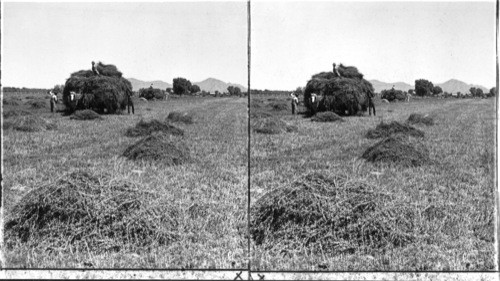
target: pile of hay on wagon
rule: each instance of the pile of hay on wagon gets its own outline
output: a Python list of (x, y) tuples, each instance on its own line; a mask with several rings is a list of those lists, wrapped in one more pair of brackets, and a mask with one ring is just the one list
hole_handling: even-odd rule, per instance
[(70, 252), (81, 251), (91, 251), (100, 252), (117, 251), (122, 249), (129, 250), (139, 247), (154, 247), (160, 245), (166, 245), (179, 238), (175, 232), (179, 224), (178, 220), (179, 214), (174, 203), (152, 191), (148, 191), (133, 182), (114, 179), (107, 174), (93, 174), (87, 171), (80, 170), (65, 175), (59, 179), (37, 187), (28, 193), (15, 205), (6, 218), (5, 228), (6, 247), (15, 247), (21, 243), (32, 248), (41, 248), (46, 251), (57, 249)]
[[(125, 109), (129, 104), (133, 106), (130, 98), (133, 93), (131, 83), (126, 79), (122, 77), (122, 73), (113, 65), (106, 65), (99, 62), (96, 67), (97, 71), (87, 70), (82, 70), (72, 73), (65, 83), (63, 94), (63, 101), (66, 106), (67, 110), (71, 113), (78, 110), (90, 109), (101, 114), (106, 113), (110, 114), (119, 112)], [(72, 93), (77, 93), (74, 97)]]
[[(317, 112), (327, 111), (331, 111), (341, 116), (356, 115), (362, 111), (367, 111), (369, 104), (369, 98), (373, 97), (374, 91), (372, 84), (363, 78), (363, 74), (358, 71), (356, 67), (346, 66), (341, 65), (337, 68), (338, 74), (334, 71), (330, 72), (323, 72), (313, 75), (306, 85), (304, 92), (304, 104), (311, 115)], [(312, 102), (311, 98), (313, 94), (317, 94), (317, 102)]]

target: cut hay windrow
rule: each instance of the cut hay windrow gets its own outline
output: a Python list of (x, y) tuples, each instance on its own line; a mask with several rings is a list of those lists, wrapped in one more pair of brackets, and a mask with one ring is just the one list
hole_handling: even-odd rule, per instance
[(303, 176), (288, 186), (284, 186), (273, 190), (264, 195), (253, 204), (251, 211), (251, 234), (257, 245), (262, 245), (266, 248), (274, 248), (282, 252), (299, 250), (303, 247), (310, 252), (339, 254), (347, 252), (352, 253), (363, 249), (404, 246), (415, 239), (412, 222), (413, 214), (407, 205), (397, 204), (392, 196), (377, 192), (374, 187), (362, 182), (352, 181), (342, 176), (328, 176), (317, 172)]
[(53, 130), (57, 129), (57, 123), (47, 120), (46, 119), (36, 115), (28, 115), (22, 116), (16, 116), (4, 121), (3, 126), (3, 130), (12, 129), (25, 132), (36, 132), (48, 130)]
[(31, 100), (27, 102), (28, 106), (29, 104), (31, 108), (35, 109), (46, 108), (47, 106), (47, 104), (45, 100), (35, 99), (37, 100)]
[(109, 251), (117, 251), (123, 248), (164, 245), (176, 240), (178, 236), (175, 232), (178, 225), (178, 213), (173, 202), (169, 202), (153, 193), (145, 191), (134, 183), (112, 179), (106, 175), (94, 175), (84, 171), (77, 171), (66, 175), (56, 181), (35, 188), (24, 196), (11, 212), (11, 216), (6, 218), (5, 231), (7, 244), (23, 243), (31, 248), (38, 247), (63, 249), (68, 252), (81, 251), (94, 251), (98, 253)]
[(383, 122), (378, 124), (375, 129), (371, 129), (366, 133), (366, 137), (370, 139), (381, 138), (388, 137), (394, 135), (400, 135), (416, 137), (423, 138), (424, 136), (424, 132), (413, 127), (407, 124), (402, 124), (396, 121), (389, 123), (385, 123)]
[(397, 137), (388, 137), (370, 147), (363, 153), (362, 157), (368, 161), (373, 162), (378, 162), (393, 163), (407, 167), (418, 166), (431, 163), (428, 150), (421, 144), (415, 144), (407, 139), (409, 138)]
[(288, 110), (289, 108), (288, 103), (284, 102), (276, 101), (274, 101), (268, 104), (268, 105), (272, 110), (279, 111)]
[(183, 130), (172, 125), (167, 122), (162, 122), (158, 120), (154, 119), (149, 121), (140, 120), (135, 126), (128, 129), (125, 133), (126, 136), (131, 137), (147, 136), (154, 132), (161, 132), (167, 134), (181, 136), (185, 135)]
[(84, 110), (78, 110), (73, 113), (70, 117), (70, 119), (77, 120), (86, 120), (103, 119), (100, 115), (92, 110), (88, 109)]
[(265, 134), (278, 134), (288, 132), (295, 132), (299, 130), (296, 126), (287, 124), (286, 122), (276, 117), (272, 117), (270, 118), (261, 118), (254, 121), (252, 126), (254, 131), (258, 133)]
[(3, 112), (3, 117), (6, 118), (14, 117), (19, 116), (25, 116), (32, 115), (32, 113), (31, 111), (23, 110), (8, 110)]
[(316, 122), (344, 122), (344, 119), (338, 115), (333, 112), (327, 111), (325, 112), (320, 112), (315, 114), (311, 119), (311, 121)]
[(428, 126), (430, 126), (434, 125), (434, 119), (431, 117), (427, 115), (418, 114), (416, 113), (412, 113), (407, 120), (407, 123), (410, 124), (424, 124)]
[(20, 105), (21, 101), (21, 99), (19, 98), (6, 98), (8, 99), (3, 99), (2, 102), (3, 105), (17, 106)]
[(193, 122), (193, 115), (187, 112), (181, 112), (175, 111), (169, 113), (166, 119), (168, 121), (175, 122), (179, 122), (187, 124), (192, 124)]
[(155, 161), (160, 162), (167, 166), (181, 165), (192, 161), (188, 147), (183, 143), (181, 139), (160, 133), (156, 133), (142, 139), (130, 146), (124, 151), (123, 156), (131, 160), (140, 161)]

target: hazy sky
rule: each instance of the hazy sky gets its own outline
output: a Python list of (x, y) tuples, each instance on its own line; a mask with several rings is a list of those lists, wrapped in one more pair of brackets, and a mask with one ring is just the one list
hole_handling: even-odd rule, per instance
[[(495, 85), (495, 2), (487, 2), (341, 2), (337, 1), (277, 2), (252, 1), (252, 88), (265, 89), (294, 89), (298, 86), (304, 86), (311, 75), (321, 71), (330, 71), (332, 62), (355, 66), (369, 79), (376, 79), (386, 82), (405, 82), (413, 85), (415, 79), (425, 78), (437, 84), (453, 78), (490, 88)], [(196, 82), (211, 77), (247, 86), (247, 23), (246, 2), (210, 2), (131, 3), (124, 2), (102, 3), (2, 3), (2, 86), (49, 87), (63, 83), (70, 73), (82, 69), (90, 69), (92, 59), (117, 65), (125, 76), (146, 80), (161, 80), (171, 83), (173, 78), (182, 76)]]
[(311, 75), (323, 71), (330, 71), (333, 62), (356, 66), (369, 79), (375, 79), (387, 82), (405, 82), (413, 85), (416, 79), (424, 78), (436, 83), (441, 83), (453, 78), (461, 80), (467, 83), (479, 84), (489, 88), (495, 86), (495, 5), (494, 1), (484, 2), (362, 2), (273, 2), (252, 2), (252, 88), (285, 89), (293, 89), (298, 86), (304, 86)]
[(181, 76), (195, 82), (211, 77), (230, 82), (246, 85), (247, 77), (247, 11), (246, 2), (154, 3), (3, 3), (2, 50), (2, 86), (51, 87), (57, 84), (63, 84), (72, 72), (91, 68), (91, 61), (98, 60), (116, 65), (125, 76), (145, 80), (161, 80), (171, 83), (173, 78)]

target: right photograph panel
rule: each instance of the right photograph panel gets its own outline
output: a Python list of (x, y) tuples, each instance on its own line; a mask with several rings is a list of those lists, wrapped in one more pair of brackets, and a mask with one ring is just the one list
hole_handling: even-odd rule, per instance
[(256, 271), (497, 271), (496, 228), (496, 105), (497, 101), (495, 52), (496, 2), (255, 2), (251, 2), (252, 40), (250, 124), (251, 128), (251, 206), (250, 210), (251, 268)]

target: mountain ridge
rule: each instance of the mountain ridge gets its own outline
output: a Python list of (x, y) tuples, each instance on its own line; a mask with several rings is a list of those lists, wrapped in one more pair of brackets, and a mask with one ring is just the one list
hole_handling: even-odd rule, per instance
[[(246, 92), (246, 87), (236, 83), (225, 82), (221, 80), (214, 78), (210, 77), (198, 82), (192, 82), (193, 85), (198, 85), (203, 92), (203, 90), (214, 94), (216, 90), (222, 93), (227, 92), (227, 89), (229, 86), (238, 87), (240, 88), (242, 92)], [(145, 81), (134, 78), (127, 78), (132, 84), (133, 91), (137, 91), (142, 88), (147, 88), (153, 84), (153, 88), (157, 88), (165, 90), (167, 88), (171, 88), (172, 84), (162, 81), (163, 80)]]
[[(444, 92), (455, 93), (459, 92), (464, 93), (469, 93), (469, 89), (472, 87), (479, 88), (483, 90), (484, 93), (489, 92), (489, 89), (483, 86), (475, 84), (468, 84), (464, 82), (457, 79), (450, 79), (442, 83), (432, 83), (436, 86), (441, 87)], [(404, 82), (385, 82), (375, 79), (373, 79), (368, 81), (373, 85), (375, 92), (380, 93), (382, 90), (391, 89), (393, 85), (396, 90), (408, 91), (410, 89), (414, 89), (414, 86)]]

